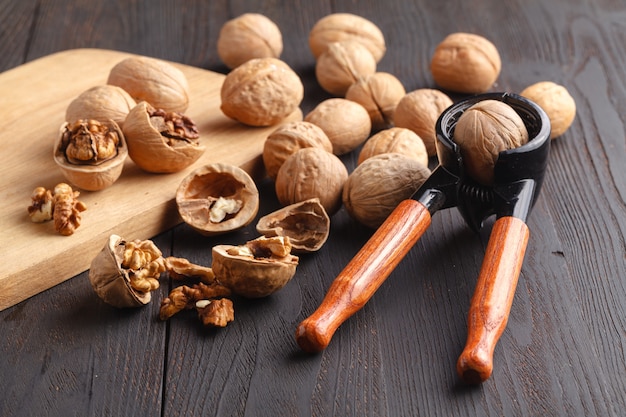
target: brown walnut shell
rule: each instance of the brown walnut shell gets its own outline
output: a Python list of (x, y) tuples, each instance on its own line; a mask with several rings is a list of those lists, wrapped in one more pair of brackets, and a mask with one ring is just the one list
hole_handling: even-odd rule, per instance
[(219, 245), (212, 247), (212, 263), (211, 267), (218, 281), (225, 286), (231, 289), (234, 293), (247, 298), (258, 298), (268, 296), (282, 288), (294, 277), (299, 260), (298, 257), (289, 253), (283, 254), (265, 253), (261, 257), (248, 250), (250, 244), (254, 245), (258, 242), (252, 241), (243, 246)]
[(399, 153), (416, 160), (425, 166), (428, 166), (429, 159), (426, 147), (423, 141), (416, 133), (409, 129), (397, 127), (393, 127), (379, 132), (372, 136), (364, 145), (359, 153), (358, 162), (359, 165), (367, 159), (376, 155), (386, 153)]
[(314, 252), (319, 250), (324, 244), (329, 236), (330, 228), (330, 219), (317, 197), (284, 207), (260, 218), (256, 226), (256, 230), (266, 237), (281, 236), (287, 236), (291, 242), (293, 253), (299, 253)]
[(342, 198), (344, 205), (350, 216), (366, 226), (374, 229), (379, 227), (400, 202), (412, 196), (428, 177), (431, 173), (428, 168), (415, 160), (403, 155), (395, 153), (388, 153), (374, 156), (366, 160), (356, 168), (350, 175), (344, 186)]
[(277, 124), (298, 109), (304, 95), (304, 87), (300, 78), (285, 62), (275, 58), (257, 58), (248, 61), (231, 71), (225, 78), (220, 91), (222, 112), (228, 117), (250, 126), (269, 126)]
[(393, 124), (393, 117), (394, 111), (398, 103), (405, 95), (406, 91), (400, 80), (392, 74), (382, 72), (378, 72), (373, 74), (360, 77), (355, 83), (350, 86), (346, 93), (346, 99), (359, 103), (366, 109), (372, 122), (372, 128), (375, 130), (383, 129), (389, 127)]
[(107, 84), (119, 86), (129, 93), (137, 102), (146, 101), (156, 108), (168, 111), (185, 113), (189, 104), (189, 86), (186, 77), (182, 71), (168, 62), (153, 58), (140, 56), (134, 56), (125, 59), (116, 64), (111, 70), (108, 77)]
[[(63, 137), (71, 124), (66, 122), (62, 125), (53, 149), (53, 158), (67, 180), (73, 185), (84, 190), (92, 191), (96, 191), (104, 189), (112, 185), (121, 175), (128, 152), (127, 144), (122, 131), (114, 121), (110, 120), (98, 121), (117, 134), (119, 140), (115, 156), (100, 163), (96, 164), (78, 164), (70, 161), (67, 157), (63, 149)], [(82, 122), (82, 119), (74, 122), (77, 123)]]
[(109, 238), (105, 245), (92, 261), (89, 272), (89, 279), (96, 294), (106, 303), (119, 308), (132, 307), (139, 307), (148, 304), (151, 300), (151, 292), (144, 292), (136, 290), (131, 286), (128, 270), (121, 267), (123, 261), (123, 257), (125, 242), (123, 238), (117, 235), (113, 234)]
[(171, 173), (180, 171), (191, 165), (201, 157), (205, 150), (204, 146), (200, 145), (197, 139), (186, 138), (186, 140), (172, 140), (160, 131), (151, 121), (151, 115), (155, 110), (151, 105), (144, 101), (138, 104), (129, 113), (123, 128), (127, 143), (129, 156), (139, 167), (148, 172), (155, 173)]
[(335, 96), (343, 97), (351, 86), (362, 76), (366, 76), (375, 73), (377, 64), (374, 58), (368, 49), (360, 43), (353, 41), (343, 41), (339, 42), (331, 43), (323, 54), (319, 56), (316, 62), (315, 71), (317, 81), (324, 90)]
[(136, 104), (135, 100), (123, 89), (117, 86), (108, 85), (103, 85), (95, 86), (83, 92), (67, 106), (65, 119), (68, 123), (79, 119), (112, 120), (122, 127), (127, 116), (130, 111)]
[(554, 139), (560, 136), (566, 132), (572, 124), (576, 115), (576, 102), (565, 87), (550, 81), (541, 81), (529, 86), (522, 91), (520, 95), (531, 100), (540, 106), (547, 113), (551, 126), (551, 131), (550, 138)]
[(204, 166), (193, 171), (181, 182), (176, 192), (176, 202), (178, 211), (184, 222), (200, 233), (208, 236), (221, 234), (241, 228), (252, 222), (258, 212), (259, 204), (259, 193), (254, 181), (245, 170), (233, 165), (217, 163)]

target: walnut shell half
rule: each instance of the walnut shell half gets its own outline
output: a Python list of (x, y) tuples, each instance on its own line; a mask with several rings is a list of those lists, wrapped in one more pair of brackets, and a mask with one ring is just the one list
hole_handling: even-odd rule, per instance
[(241, 228), (252, 222), (258, 212), (259, 204), (259, 193), (253, 179), (242, 169), (233, 165), (217, 163), (204, 166), (195, 170), (183, 179), (176, 192), (176, 202), (178, 211), (184, 222), (200, 233), (207, 236), (221, 234)]
[[(63, 123), (53, 149), (53, 158), (67, 180), (76, 187), (90, 191), (97, 191), (111, 186), (121, 175), (125, 160), (128, 155), (128, 150), (122, 130), (113, 120), (98, 121), (81, 119), (71, 123)], [(98, 139), (93, 135), (89, 134), (90, 126), (97, 126), (101, 129), (105, 129), (118, 139), (116, 145), (104, 146), (110, 154), (102, 159), (94, 149), (100, 149), (93, 143)], [(69, 141), (74, 141), (68, 154)], [(83, 160), (76, 158), (79, 154), (84, 156)]]
[(330, 228), (330, 219), (324, 208), (317, 197), (284, 207), (260, 218), (256, 226), (256, 230), (266, 237), (283, 236), (287, 236), (291, 243), (293, 252), (297, 253), (314, 252), (320, 249), (324, 244), (329, 236)]
[(251, 298), (258, 298), (267, 296), (277, 291), (286, 285), (294, 276), (299, 260), (297, 256), (290, 254), (289, 239), (281, 237), (273, 238), (267, 238), (261, 237), (240, 246), (224, 245), (217, 245), (212, 248), (212, 268), (218, 281), (240, 296)]

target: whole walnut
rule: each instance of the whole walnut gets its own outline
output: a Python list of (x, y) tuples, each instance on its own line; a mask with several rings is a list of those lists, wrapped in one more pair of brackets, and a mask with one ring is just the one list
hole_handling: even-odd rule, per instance
[(108, 77), (107, 84), (123, 88), (137, 102), (146, 101), (156, 108), (176, 112), (185, 112), (189, 104), (189, 86), (185, 74), (179, 69), (168, 62), (153, 58), (140, 56), (132, 56), (119, 62), (111, 69)]
[(362, 105), (356, 102), (342, 98), (331, 98), (321, 102), (305, 116), (304, 120), (320, 127), (326, 134), (332, 143), (334, 155), (343, 155), (355, 149), (367, 140), (371, 132), (372, 126), (371, 120), (368, 112)]
[(468, 33), (454, 33), (447, 36), (435, 49), (431, 62), (431, 71), (435, 82), (444, 89), (456, 92), (474, 94), (488, 91), (495, 82), (501, 70), (501, 60), (498, 50), (492, 42), (479, 35)]
[(275, 180), (279, 169), (287, 158), (300, 149), (310, 147), (318, 147), (332, 153), (332, 144), (327, 136), (321, 128), (311, 123), (304, 121), (295, 121), (281, 125), (277, 129), (270, 133), (265, 141), (262, 156), (268, 177)]
[(348, 176), (347, 168), (337, 156), (320, 148), (302, 148), (286, 159), (278, 172), (275, 183), (275, 191), (281, 205), (287, 206), (317, 197), (329, 216), (338, 211), (341, 206), (341, 195), (344, 183)]
[(347, 92), (349, 87), (357, 81), (359, 77), (369, 75), (375, 73), (377, 64), (372, 54), (364, 45), (353, 40), (330, 43), (325, 52), (320, 55), (316, 61), (315, 72), (317, 81), (323, 89), (333, 95), (343, 97)]
[(513, 108), (501, 101), (495, 100), (483, 100), (466, 109), (459, 118), (454, 129), (453, 140), (459, 145), (466, 173), (475, 180), (484, 185), (491, 185), (494, 181), (494, 167), (498, 159), (500, 152), (521, 146), (528, 142), (529, 137), (526, 126), (521, 118)]
[(407, 156), (396, 153), (386, 153), (373, 156), (362, 163), (351, 173), (344, 185), (342, 196), (343, 203), (351, 217), (370, 228), (378, 228), (401, 201), (411, 197), (429, 176), (431, 172), (426, 166)]
[(101, 121), (110, 119), (117, 123), (121, 128), (130, 110), (136, 105), (135, 101), (123, 88), (109, 84), (95, 86), (85, 91), (71, 101), (66, 110), (65, 121), (71, 123), (80, 119), (93, 119)]
[(418, 135), (424, 142), (429, 156), (435, 156), (437, 152), (436, 149), (436, 134), (435, 130), (437, 121), (443, 111), (453, 104), (453, 102), (448, 95), (436, 89), (423, 88), (412, 91), (405, 95), (397, 104), (393, 117), (395, 127), (401, 127), (410, 129)]
[(394, 111), (399, 101), (403, 98), (406, 93), (405, 89), (400, 80), (393, 75), (385, 72), (378, 72), (373, 74), (360, 77), (348, 90), (345, 98), (360, 104), (367, 110), (372, 122), (372, 128), (377, 130), (389, 127), (393, 122), (393, 117)]
[(220, 58), (230, 69), (235, 68), (251, 59), (268, 57), (279, 58), (283, 49), (283, 42), (281, 32), (279, 28), (274, 22), (264, 15), (256, 13), (246, 13), (226, 22), (221, 28), (217, 42), (217, 51)]
[(386, 51), (385, 41), (383, 33), (373, 22), (355, 14), (345, 13), (334, 13), (326, 16), (317, 21), (311, 30), (309, 36), (309, 45), (312, 52), (316, 59), (325, 51), (330, 43), (348, 39), (358, 41), (368, 48), (378, 63), (381, 60)]
[(359, 165), (367, 159), (379, 154), (390, 153), (398, 153), (420, 162), (423, 166), (428, 166), (429, 159), (427, 151), (423, 141), (417, 134), (409, 129), (396, 127), (380, 131), (367, 140), (359, 153), (358, 162)]
[(529, 86), (522, 91), (520, 95), (529, 99), (536, 103), (545, 111), (549, 118), (551, 123), (551, 133), (550, 138), (553, 139), (561, 135), (567, 131), (575, 119), (576, 111), (576, 103), (565, 87), (550, 81), (542, 81)]
[(225, 78), (221, 88), (221, 110), (228, 117), (250, 126), (269, 126), (277, 124), (296, 110), (302, 101), (304, 94), (304, 87), (300, 78), (285, 62), (275, 58), (257, 58), (248, 61), (231, 71)]

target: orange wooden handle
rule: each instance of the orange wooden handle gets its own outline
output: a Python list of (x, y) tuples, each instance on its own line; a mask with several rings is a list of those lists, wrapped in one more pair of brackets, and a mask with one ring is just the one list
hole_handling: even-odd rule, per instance
[(398, 205), (394, 211), (335, 279), (318, 309), (297, 327), (296, 339), (300, 347), (306, 352), (318, 352), (326, 348), (338, 327), (353, 314), (363, 307), (429, 226), (431, 221), (431, 216), (426, 206), (415, 200), (405, 200)]
[(483, 382), (489, 378), (493, 369), (493, 352), (498, 341), (506, 326), (521, 269), (530, 231), (524, 221), (514, 217), (502, 217), (496, 221), (492, 230), (470, 307), (468, 318), (468, 333), (466, 345), (457, 362), (457, 372), (466, 383), (475, 384)]

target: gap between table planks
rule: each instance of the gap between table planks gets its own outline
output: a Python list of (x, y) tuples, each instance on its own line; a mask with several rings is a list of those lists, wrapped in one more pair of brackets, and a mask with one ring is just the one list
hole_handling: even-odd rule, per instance
[[(186, 74), (190, 88), (190, 105), (185, 113), (198, 125), (201, 143), (207, 148), (202, 157), (186, 170), (172, 174), (149, 174), (138, 168), (130, 159), (126, 161), (122, 175), (110, 188), (95, 192), (81, 191), (80, 199), (86, 203), (87, 209), (82, 215), (82, 224), (73, 235), (66, 237), (56, 233), (51, 222), (41, 224), (31, 223), (27, 213), (31, 193), (37, 185), (52, 189), (58, 182), (67, 182), (52, 158), (54, 141), (64, 120), (66, 106), (79, 94), (92, 86), (105, 84), (110, 70), (116, 63), (133, 54), (109, 50), (93, 49), (72, 49), (43, 57), (0, 74), (0, 193), (0, 248), (2, 268), (0, 274), (0, 311), (58, 284), (88, 269), (92, 259), (105, 244), (110, 234), (117, 234), (127, 239), (148, 239), (181, 223), (174, 200), (176, 188), (182, 179), (195, 168), (214, 162), (228, 163), (241, 167), (256, 179), (265, 174), (261, 157), (265, 137), (276, 127), (257, 128), (245, 126), (224, 116), (220, 109), (220, 91), (225, 75), (202, 69), (171, 62)], [(285, 120), (298, 120), (303, 117), (299, 108)]]

